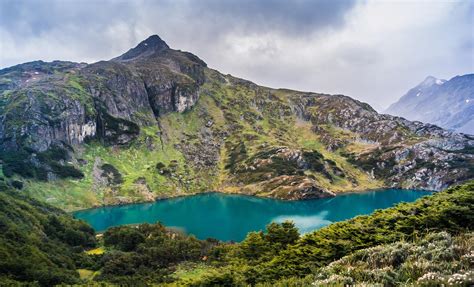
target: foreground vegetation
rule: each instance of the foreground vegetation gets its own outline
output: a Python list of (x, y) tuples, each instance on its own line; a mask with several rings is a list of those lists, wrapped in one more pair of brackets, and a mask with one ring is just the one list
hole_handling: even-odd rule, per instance
[(388, 285), (399, 285), (403, 283), (410, 283), (424, 286), (459, 285), (467, 285), (474, 281), (474, 233), (468, 233), (452, 236), (446, 231), (434, 233), (430, 233), (421, 239), (417, 239), (413, 241), (400, 241), (392, 244), (382, 245), (357, 251), (334, 262), (316, 272), (313, 277), (317, 285), (334, 284), (349, 284), (358, 283)]
[(76, 271), (77, 268), (89, 268), (95, 262), (82, 251), (85, 249), (93, 248), (96, 244), (93, 228), (83, 222), (75, 220), (69, 215), (58, 209), (19, 194), (15, 191), (4, 190), (0, 189), (0, 285), (15, 285), (15, 281), (35, 282), (40, 285), (49, 286), (61, 283), (73, 284), (81, 282)]
[[(333, 261), (337, 260), (358, 250), (400, 241), (412, 241), (422, 237), (431, 232), (445, 231), (454, 234), (468, 232), (474, 228), (474, 181), (464, 185), (451, 188), (433, 195), (422, 198), (412, 203), (404, 203), (392, 208), (377, 211), (370, 216), (360, 216), (353, 219), (333, 224), (312, 233), (306, 235), (292, 242), (285, 241), (289, 236), (283, 232), (278, 241), (270, 240), (264, 233), (250, 233), (243, 242), (220, 256), (221, 260), (228, 264), (214, 276), (205, 277), (198, 285), (205, 285), (205, 282), (212, 282), (218, 280), (231, 280), (232, 284), (238, 285), (274, 282), (283, 278), (296, 277), (304, 277), (325, 267)], [(226, 278), (221, 274), (233, 274)], [(411, 280), (417, 281), (418, 277), (414, 276)]]
[(474, 181), (411, 202), (332, 225), (301, 237), (292, 222), (268, 224), (266, 232), (251, 232), (243, 242), (237, 244), (223, 243), (212, 239), (200, 240), (166, 228), (159, 223), (116, 227), (95, 238), (93, 230), (83, 222), (77, 221), (61, 211), (8, 190), (0, 192), (0, 251), (0, 282), (7, 284), (23, 282), (45, 286), (61, 283), (72, 284), (100, 284), (190, 286), (291, 286), (361, 284), (392, 286), (411, 284), (430, 286), (444, 284), (467, 286), (473, 283), (474, 252), (472, 248), (474, 241)]

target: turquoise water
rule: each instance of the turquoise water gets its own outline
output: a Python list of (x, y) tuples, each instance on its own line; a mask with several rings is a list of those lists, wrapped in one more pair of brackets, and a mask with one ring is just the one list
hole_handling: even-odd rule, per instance
[(360, 215), (371, 213), (377, 209), (390, 207), (400, 202), (411, 202), (432, 192), (408, 190), (388, 189), (361, 193), (350, 193), (327, 199), (320, 199), (301, 201), (285, 201), (247, 196), (212, 193), (162, 200), (150, 203), (103, 207), (75, 212), (74, 216), (88, 222), (98, 231), (103, 231), (109, 227), (126, 224), (163, 222), (166, 226), (178, 228), (201, 239), (211, 237), (226, 241), (230, 240), (237, 241), (243, 240), (248, 232), (252, 231), (263, 230), (267, 224), (273, 221), (280, 222), (287, 220), (292, 220), (303, 234), (335, 222), (340, 221)]

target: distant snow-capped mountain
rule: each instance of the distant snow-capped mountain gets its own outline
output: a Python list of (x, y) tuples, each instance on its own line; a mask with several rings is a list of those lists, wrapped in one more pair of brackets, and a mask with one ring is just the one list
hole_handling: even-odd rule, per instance
[(415, 87), (411, 89), (395, 103), (390, 106), (384, 113), (401, 116), (410, 120), (415, 120), (434, 124), (449, 129), (464, 133), (474, 134), (474, 73), (461, 76), (456, 76), (448, 81), (429, 76), (425, 80)]

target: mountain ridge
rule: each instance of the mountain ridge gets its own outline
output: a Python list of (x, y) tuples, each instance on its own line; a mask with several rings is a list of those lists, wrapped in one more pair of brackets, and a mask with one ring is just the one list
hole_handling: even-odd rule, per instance
[(472, 128), (474, 120), (474, 74), (465, 74), (456, 76), (447, 81), (428, 76), (425, 80), (410, 90), (396, 102), (391, 105), (385, 112), (386, 113), (401, 116), (408, 119), (431, 123), (441, 127), (470, 134), (474, 134), (474, 130)]
[(25, 192), (69, 210), (105, 204), (126, 203), (212, 190), (288, 199), (304, 199), (333, 196), (339, 192), (389, 187), (432, 189), (439, 190), (447, 186), (473, 177), (473, 137), (447, 131), (433, 125), (411, 122), (402, 118), (379, 114), (367, 104), (342, 95), (331, 95), (263, 87), (246, 80), (219, 73), (193, 54), (172, 49), (157, 36), (152, 36), (117, 58), (90, 64), (80, 64), (68, 62), (34, 62), (0, 70), (0, 143), (3, 174), (8, 178), (25, 181)]

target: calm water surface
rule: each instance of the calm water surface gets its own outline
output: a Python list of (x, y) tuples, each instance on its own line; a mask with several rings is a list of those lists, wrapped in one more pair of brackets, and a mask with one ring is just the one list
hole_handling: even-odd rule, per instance
[(287, 220), (292, 220), (302, 233), (308, 232), (322, 227), (332, 223), (354, 217), (358, 215), (369, 214), (378, 209), (390, 207), (400, 202), (411, 202), (432, 192), (425, 191), (388, 189), (361, 193), (350, 193), (327, 199), (319, 199), (293, 202), (239, 195), (231, 195), (216, 193), (210, 193), (157, 201), (152, 203), (148, 203), (105, 207), (74, 212), (74, 216), (88, 222), (98, 231), (103, 231), (109, 227), (126, 224), (163, 222), (166, 226), (178, 228), (201, 239), (211, 237), (226, 241), (229, 240), (240, 241), (244, 239), (246, 234), (251, 231), (263, 230), (267, 224), (273, 221), (280, 222)]

